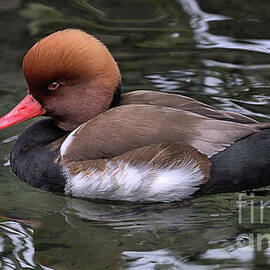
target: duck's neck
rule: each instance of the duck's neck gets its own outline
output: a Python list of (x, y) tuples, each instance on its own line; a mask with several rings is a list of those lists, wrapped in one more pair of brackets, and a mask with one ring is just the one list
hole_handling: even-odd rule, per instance
[(118, 106), (120, 102), (121, 96), (121, 83), (118, 83), (120, 84), (116, 87), (113, 97), (110, 107), (111, 108)]
[(52, 150), (51, 143), (64, 136), (68, 133), (54, 125), (54, 120), (50, 118), (46, 119), (42, 120), (35, 123), (24, 131), (19, 137), (12, 149), (10, 157), (12, 171), (21, 179), (35, 187), (45, 190), (57, 192), (64, 192), (65, 181), (61, 171), (61, 166), (56, 163), (55, 160), (60, 150), (54, 147)]

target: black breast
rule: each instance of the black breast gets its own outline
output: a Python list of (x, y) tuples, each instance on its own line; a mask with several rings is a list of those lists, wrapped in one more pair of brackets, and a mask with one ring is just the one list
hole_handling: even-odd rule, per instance
[(47, 119), (36, 122), (24, 131), (19, 137), (12, 149), (10, 157), (12, 171), (22, 180), (32, 185), (33, 186), (44, 190), (58, 192), (64, 192), (65, 180), (62, 174), (60, 165), (55, 163), (55, 160), (59, 152), (59, 149), (53, 151), (49, 149), (49, 144), (62, 136), (66, 135), (66, 132), (56, 126), (53, 119), (47, 117)]

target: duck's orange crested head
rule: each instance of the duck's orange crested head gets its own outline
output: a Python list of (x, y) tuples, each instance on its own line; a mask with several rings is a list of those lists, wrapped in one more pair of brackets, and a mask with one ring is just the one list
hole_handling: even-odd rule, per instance
[[(108, 109), (112, 102), (115, 92), (119, 90), (121, 78), (119, 69), (115, 61), (105, 45), (92, 36), (80, 30), (74, 29), (68, 29), (56, 32), (46, 37), (35, 44), (27, 53), (24, 58), (23, 67), (25, 78), (29, 88), (29, 94), (24, 101), (22, 109), (20, 104), (0, 120), (0, 129), (45, 113), (55, 119), (57, 125), (66, 130), (71, 130)], [(31, 115), (28, 115), (28, 110)]]

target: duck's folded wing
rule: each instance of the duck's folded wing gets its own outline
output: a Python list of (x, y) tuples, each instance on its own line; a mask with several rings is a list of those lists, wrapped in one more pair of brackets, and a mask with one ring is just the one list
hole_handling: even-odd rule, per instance
[(243, 124), (213, 119), (183, 110), (155, 105), (138, 105), (127, 105), (116, 107), (83, 124), (71, 133), (64, 142), (61, 147), (61, 156), (67, 160), (83, 160), (111, 158), (141, 147), (150, 145), (163, 143), (172, 144), (178, 142), (191, 146), (209, 157), (217, 153), (241, 138), (245, 137), (258, 131), (260, 126), (256, 124)]
[(139, 90), (124, 94), (123, 94), (119, 105), (140, 104), (144, 104), (164, 106), (181, 109), (187, 111), (211, 118), (216, 119), (246, 124), (253, 123), (259, 123), (258, 122), (246, 116), (232, 112), (225, 111), (223, 110), (219, 110), (209, 105), (200, 102), (192, 98), (180, 95), (143, 90)]

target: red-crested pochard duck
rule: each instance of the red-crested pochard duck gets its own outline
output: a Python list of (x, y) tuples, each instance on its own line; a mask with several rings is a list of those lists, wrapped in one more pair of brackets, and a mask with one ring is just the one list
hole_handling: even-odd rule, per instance
[(106, 47), (94, 37), (80, 30), (69, 29), (53, 33), (35, 44), (24, 57), (23, 66), (24, 75), (29, 88), (27, 96), (9, 113), (0, 119), (0, 128), (4, 128), (40, 115), (51, 117), (37, 122), (22, 133), (13, 147), (10, 158), (12, 171), (22, 180), (36, 187), (46, 190), (60, 192), (73, 196), (98, 199), (150, 202), (163, 202), (178, 201), (200, 194), (234, 192), (270, 185), (270, 123), (260, 123), (243, 115), (219, 110), (190, 98), (179, 95), (146, 91), (136, 91), (120, 95), (121, 77), (116, 63)]

